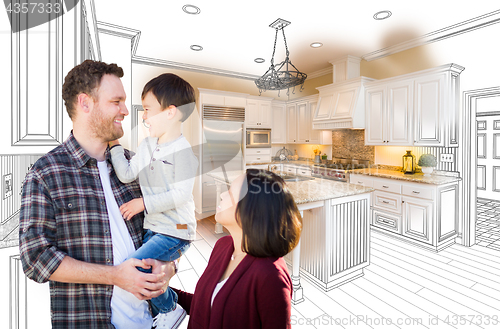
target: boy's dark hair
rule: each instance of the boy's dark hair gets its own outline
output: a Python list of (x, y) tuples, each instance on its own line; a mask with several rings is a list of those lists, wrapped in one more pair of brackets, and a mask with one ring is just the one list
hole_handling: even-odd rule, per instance
[(182, 114), (181, 122), (184, 122), (192, 113), (195, 107), (195, 95), (194, 88), (186, 81), (177, 75), (170, 73), (164, 73), (149, 81), (144, 87), (141, 97), (143, 99), (150, 92), (155, 96), (162, 109), (165, 109), (171, 105), (175, 105)]
[(62, 94), (69, 117), (73, 119), (75, 112), (75, 107), (76, 100), (79, 94), (84, 93), (90, 96), (95, 100), (97, 100), (97, 95), (96, 91), (100, 86), (103, 75), (108, 74), (114, 75), (120, 78), (124, 76), (123, 69), (115, 64), (108, 64), (103, 62), (90, 60), (86, 60), (72, 69), (66, 75), (62, 90)]
[(302, 228), (302, 218), (295, 202), (283, 179), (279, 176), (269, 171), (254, 169), (246, 169), (247, 192), (243, 187), (241, 191), (240, 200), (237, 204), (235, 217), (242, 230), (242, 250), (255, 257), (282, 257), (295, 248), (299, 241)]

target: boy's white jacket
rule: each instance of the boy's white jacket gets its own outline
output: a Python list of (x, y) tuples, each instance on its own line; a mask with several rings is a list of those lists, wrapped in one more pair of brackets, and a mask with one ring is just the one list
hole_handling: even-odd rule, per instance
[(196, 235), (196, 228), (195, 207), (192, 193), (198, 166), (198, 161), (185, 137), (181, 135), (177, 140), (162, 144), (158, 144), (158, 138), (146, 137), (139, 146), (137, 152), (130, 161), (125, 158), (123, 146), (119, 145), (112, 148), (110, 152), (114, 169), (119, 179), (125, 184), (138, 178), (142, 193), (145, 207), (144, 229), (149, 229), (156, 233), (160, 233), (186, 240), (194, 240)]

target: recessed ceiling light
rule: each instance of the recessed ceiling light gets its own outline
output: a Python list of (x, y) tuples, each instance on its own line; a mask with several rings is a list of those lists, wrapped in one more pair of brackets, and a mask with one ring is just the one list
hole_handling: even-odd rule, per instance
[(387, 10), (382, 10), (384, 11), (380, 11), (374, 14), (373, 18), (376, 20), (383, 20), (389, 18), (392, 14), (391, 12)]
[(182, 7), (182, 9), (185, 13), (195, 15), (200, 13), (202, 11), (196, 6), (187, 4)]
[(264, 63), (265, 61), (265, 59), (261, 58), (256, 58), (253, 60), (257, 63)]
[(318, 48), (323, 46), (324, 45), (320, 42), (314, 42), (309, 45), (313, 48)]
[(203, 50), (203, 47), (199, 45), (192, 45), (191, 44), (190, 49), (195, 51), (199, 51)]

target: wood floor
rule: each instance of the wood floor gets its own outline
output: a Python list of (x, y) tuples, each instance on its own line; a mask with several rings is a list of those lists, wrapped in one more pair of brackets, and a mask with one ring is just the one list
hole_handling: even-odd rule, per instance
[[(430, 252), (392, 239), (383, 235), (371, 232), (371, 264), (365, 268), (363, 277), (328, 292), (323, 291), (302, 279), (305, 301), (292, 307), (292, 328), (461, 328), (465, 329), (484, 328), (500, 328), (500, 251), (480, 246), (468, 248), (455, 245), (439, 253)], [(181, 261), (178, 275), (171, 280), (171, 286), (178, 287), (190, 292), (194, 291), (197, 280), (204, 270), (215, 242), (226, 233), (218, 235), (214, 234), (214, 221), (212, 216), (198, 222), (198, 237)], [(188, 320), (185, 320), (180, 328), (186, 328)]]

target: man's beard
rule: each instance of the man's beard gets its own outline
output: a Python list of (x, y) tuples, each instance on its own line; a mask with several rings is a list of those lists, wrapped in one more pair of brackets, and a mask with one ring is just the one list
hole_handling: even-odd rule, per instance
[(115, 117), (105, 117), (98, 104), (93, 110), (89, 119), (90, 129), (92, 136), (100, 139), (107, 142), (115, 140), (120, 138), (124, 135), (123, 128), (117, 129), (114, 123)]

